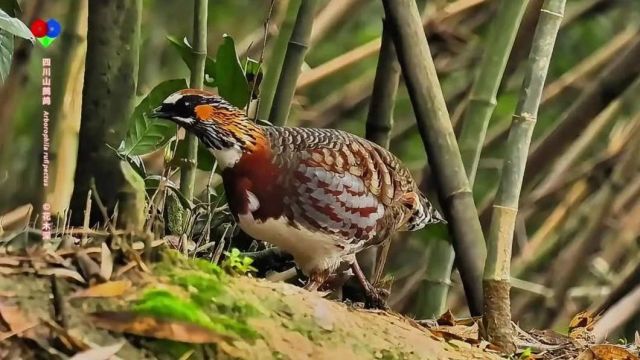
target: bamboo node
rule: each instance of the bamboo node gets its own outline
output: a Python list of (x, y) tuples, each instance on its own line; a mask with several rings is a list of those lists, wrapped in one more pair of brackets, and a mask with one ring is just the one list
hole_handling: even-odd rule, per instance
[(460, 188), (462, 189), (455, 190), (451, 192), (447, 195), (447, 199), (449, 199), (461, 194), (471, 194), (471, 191), (467, 188)]
[(308, 44), (301, 42), (291, 40), (290, 42), (289, 40), (289, 44), (295, 45), (300, 47), (306, 49), (308, 48)]
[(427, 276), (423, 278), (424, 281), (429, 283), (441, 285), (446, 285), (444, 286), (451, 287), (452, 285), (452, 281), (451, 283), (450, 279), (435, 279)]
[(474, 102), (486, 104), (494, 106), (498, 105), (497, 104), (497, 99), (494, 97), (493, 97), (489, 99), (479, 96), (471, 96), (469, 99), (470, 102)]
[(521, 121), (534, 123), (537, 121), (537, 117), (532, 114), (528, 113), (523, 113), (521, 114), (514, 114), (513, 116), (513, 120), (521, 120)]
[(541, 9), (541, 13), (547, 13), (547, 14), (561, 18), (563, 18), (564, 14), (560, 12), (557, 12), (546, 9)]
[(508, 206), (496, 205), (494, 203), (493, 208), (507, 209), (505, 210), (513, 211), (517, 212), (519, 210), (515, 207)]

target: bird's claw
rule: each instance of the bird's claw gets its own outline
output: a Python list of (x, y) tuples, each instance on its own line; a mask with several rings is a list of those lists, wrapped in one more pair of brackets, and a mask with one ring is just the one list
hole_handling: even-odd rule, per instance
[(377, 288), (373, 286), (365, 288), (365, 308), (370, 309), (388, 310), (389, 308), (387, 301), (390, 293), (387, 289), (381, 288)]

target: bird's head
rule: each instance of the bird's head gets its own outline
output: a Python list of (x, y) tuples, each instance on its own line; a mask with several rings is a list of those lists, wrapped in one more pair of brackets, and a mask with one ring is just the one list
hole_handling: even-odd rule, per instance
[(153, 110), (152, 117), (171, 120), (197, 136), (210, 150), (220, 150), (235, 149), (243, 151), (255, 149), (256, 145), (265, 137), (258, 126), (247, 118), (243, 111), (234, 106), (219, 96), (205, 90), (191, 89), (183, 89), (172, 94), (165, 99), (162, 104)]

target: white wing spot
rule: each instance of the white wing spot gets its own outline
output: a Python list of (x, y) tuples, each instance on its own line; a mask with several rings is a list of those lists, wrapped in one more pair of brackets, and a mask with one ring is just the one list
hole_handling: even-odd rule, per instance
[(249, 211), (252, 212), (256, 211), (260, 207), (260, 203), (258, 199), (254, 193), (252, 192), (247, 190), (246, 192), (247, 194)]
[(216, 159), (221, 169), (232, 167), (239, 161), (242, 155), (242, 151), (234, 146), (233, 148), (229, 148), (220, 150), (210, 149), (210, 151)]

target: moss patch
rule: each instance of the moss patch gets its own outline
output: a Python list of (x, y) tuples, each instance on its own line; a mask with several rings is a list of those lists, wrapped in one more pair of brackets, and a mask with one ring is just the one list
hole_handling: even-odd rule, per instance
[(153, 287), (147, 289), (134, 306), (134, 311), (194, 323), (228, 335), (245, 339), (254, 339), (258, 338), (258, 333), (248, 325), (248, 319), (261, 313), (255, 307), (250, 304), (229, 297), (224, 286), (230, 278), (216, 265), (200, 259), (189, 259), (174, 251), (167, 251), (164, 255), (164, 260), (153, 268), (155, 272), (167, 278), (169, 283), (180, 288), (182, 294), (165, 289)]

